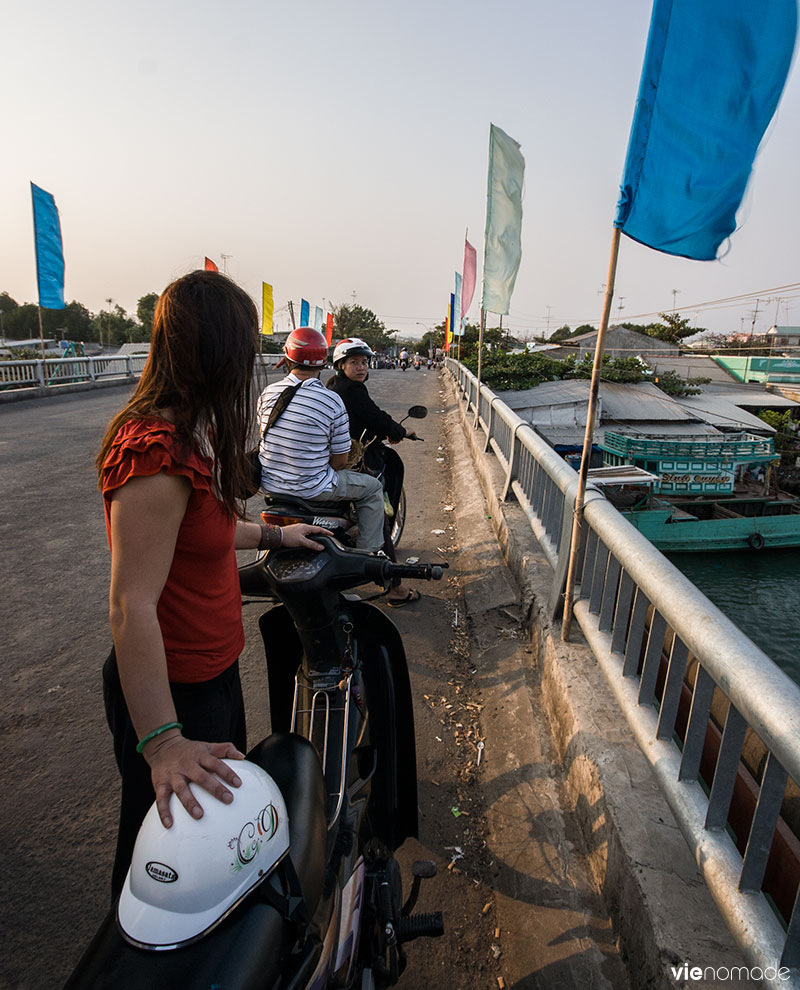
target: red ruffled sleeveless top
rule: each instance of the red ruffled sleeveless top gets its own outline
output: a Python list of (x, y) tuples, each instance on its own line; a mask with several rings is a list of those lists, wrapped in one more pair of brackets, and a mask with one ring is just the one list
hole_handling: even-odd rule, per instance
[(133, 477), (154, 475), (160, 472), (187, 477), (193, 489), (178, 534), (172, 565), (157, 607), (157, 613), (165, 647), (169, 680), (177, 682), (203, 682), (219, 675), (237, 659), (244, 645), (239, 582), (234, 542), (235, 520), (227, 516), (213, 492), (212, 462), (195, 447), (187, 451), (176, 438), (174, 424), (161, 419), (127, 421), (118, 431), (103, 467), (102, 482), (107, 533), (111, 552), (110, 510), (111, 494)]

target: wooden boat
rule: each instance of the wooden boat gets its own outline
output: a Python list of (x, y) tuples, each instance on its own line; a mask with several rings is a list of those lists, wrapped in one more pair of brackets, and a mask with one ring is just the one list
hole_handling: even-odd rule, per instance
[(770, 493), (770, 466), (777, 460), (772, 439), (748, 434), (722, 435), (718, 437), (640, 435), (636, 436), (607, 432), (601, 445), (605, 467), (589, 471), (588, 481), (601, 488), (609, 499), (643, 535), (664, 552), (691, 552), (800, 547), (800, 499), (780, 493)]

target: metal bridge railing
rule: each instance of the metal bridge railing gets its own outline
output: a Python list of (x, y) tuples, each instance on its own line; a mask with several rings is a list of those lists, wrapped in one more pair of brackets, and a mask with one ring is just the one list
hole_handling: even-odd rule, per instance
[[(86, 357), (62, 357), (0, 361), (0, 390), (19, 389), (56, 386), (64, 384), (139, 377), (147, 361), (147, 354), (129, 355), (105, 355)], [(273, 368), (282, 355), (278, 354), (262, 354), (257, 358), (263, 369)]]
[[(800, 988), (800, 911), (797, 906), (800, 883), (800, 790), (800, 688), (595, 490), (589, 488), (586, 497), (574, 615), (657, 778), (719, 908), (748, 962), (762, 971), (764, 986)], [(512, 492), (527, 515), (532, 530), (554, 570), (553, 615), (562, 596), (578, 474), (488, 388), (479, 389), (474, 375), (450, 358), (446, 365), (457, 385), (469, 420), (479, 407), (477, 425), (485, 435), (484, 451), (493, 451), (505, 474), (502, 499)]]
[(143, 369), (147, 354), (120, 356), (62, 357), (5, 361), (0, 361), (0, 389), (13, 388), (48, 387), (52, 385), (138, 376)]

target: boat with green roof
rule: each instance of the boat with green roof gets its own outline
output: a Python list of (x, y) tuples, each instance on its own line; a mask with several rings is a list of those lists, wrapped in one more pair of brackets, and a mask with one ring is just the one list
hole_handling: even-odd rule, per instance
[(589, 471), (589, 482), (602, 489), (608, 498), (643, 535), (664, 552), (687, 552), (800, 547), (800, 499), (775, 491), (772, 482), (773, 469), (779, 460), (772, 438), (748, 433), (697, 435), (622, 434), (608, 430), (599, 445), (603, 452), (603, 467)]

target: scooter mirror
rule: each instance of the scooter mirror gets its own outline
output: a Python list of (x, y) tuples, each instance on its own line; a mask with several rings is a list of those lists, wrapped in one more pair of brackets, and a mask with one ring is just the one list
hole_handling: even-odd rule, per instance
[(423, 419), (427, 417), (428, 412), (427, 407), (420, 405), (415, 405), (408, 409), (407, 417), (418, 419)]

